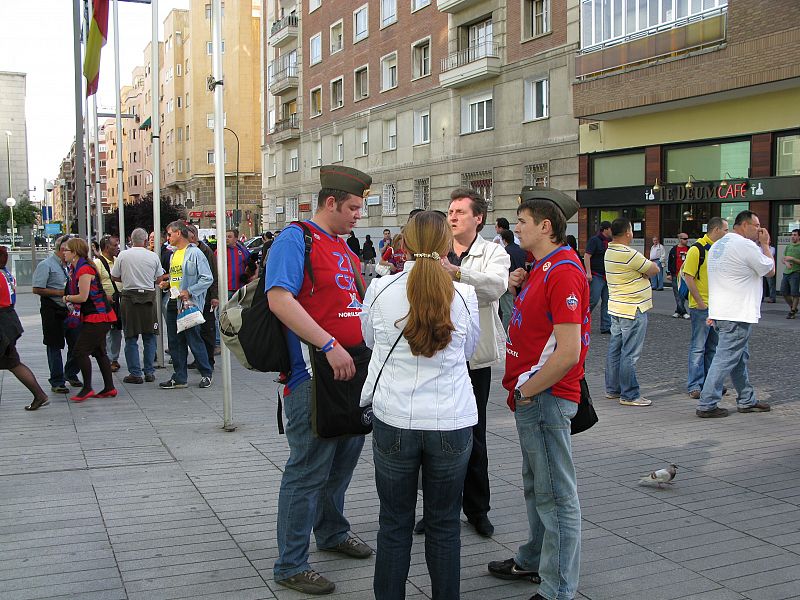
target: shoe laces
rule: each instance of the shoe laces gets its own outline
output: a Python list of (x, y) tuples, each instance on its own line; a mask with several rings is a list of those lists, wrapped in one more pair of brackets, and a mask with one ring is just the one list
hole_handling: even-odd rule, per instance
[(322, 578), (321, 574), (317, 572), (312, 569), (310, 569), (304, 572), (303, 571), (303, 576), (309, 580), (313, 582), (315, 582)]

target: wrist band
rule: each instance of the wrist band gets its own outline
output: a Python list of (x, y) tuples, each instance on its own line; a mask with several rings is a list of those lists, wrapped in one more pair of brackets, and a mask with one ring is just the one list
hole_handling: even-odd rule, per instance
[(337, 345), (337, 341), (335, 338), (331, 338), (321, 349), (324, 353), (326, 353), (330, 351)]

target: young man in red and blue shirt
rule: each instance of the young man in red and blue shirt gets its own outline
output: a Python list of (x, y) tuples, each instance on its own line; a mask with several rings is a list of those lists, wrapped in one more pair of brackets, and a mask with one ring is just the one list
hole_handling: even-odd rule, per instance
[(320, 166), (321, 189), (314, 218), (305, 222), (311, 233), (310, 263), (313, 281), (304, 268), (305, 238), (303, 230), (296, 223), (286, 227), (276, 239), (268, 255), (265, 286), (270, 308), (286, 327), (291, 366), (285, 394), (286, 436), (290, 452), (280, 486), (277, 521), (277, 538), (279, 554), (274, 566), (274, 579), (280, 585), (309, 594), (329, 594), (336, 586), (311, 568), (308, 561), (310, 533), (313, 527), (318, 549), (342, 553), (353, 558), (368, 558), (373, 550), (349, 534), (349, 524), (343, 513), (344, 497), (364, 443), (364, 435), (323, 438), (314, 435), (311, 420), (312, 374), (309, 353), (302, 340), (320, 350), (333, 371), (334, 387), (356, 377), (355, 361), (347, 349), (364, 345), (359, 315), (362, 307), (355, 280), (361, 276), (359, 260), (340, 236), (349, 234), (358, 221), (372, 180), (368, 175), (346, 166)]
[(581, 395), (580, 381), (584, 374), (583, 363), (588, 349), (590, 327), (589, 286), (578, 256), (566, 243), (566, 220), (577, 211), (578, 203), (557, 190), (525, 188), (521, 196), (516, 231), (522, 248), (531, 251), (536, 259), (529, 273), (520, 268), (510, 275), (510, 287), (524, 286), (515, 302), (508, 333), (506, 367), (503, 385), (508, 391), (508, 405), (514, 412), (523, 458), (523, 480), (529, 527), (529, 538), (514, 558), (489, 563), (489, 573), (504, 579), (528, 579), (541, 584), (531, 600), (573, 599), (576, 592), (580, 567), (581, 517), (570, 439), (570, 420), (576, 414)]

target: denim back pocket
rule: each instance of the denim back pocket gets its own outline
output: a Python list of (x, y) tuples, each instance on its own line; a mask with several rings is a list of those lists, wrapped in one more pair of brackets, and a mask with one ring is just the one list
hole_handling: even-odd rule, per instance
[(394, 455), (400, 453), (401, 435), (401, 430), (397, 428), (381, 423), (377, 424), (373, 423), (372, 441), (374, 450), (386, 456)]
[(457, 456), (467, 452), (471, 452), (472, 442), (472, 427), (468, 427), (450, 431), (440, 431), (442, 452), (447, 455)]

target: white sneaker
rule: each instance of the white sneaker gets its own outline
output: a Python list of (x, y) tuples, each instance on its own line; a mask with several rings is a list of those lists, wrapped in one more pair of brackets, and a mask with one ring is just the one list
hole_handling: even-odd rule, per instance
[(202, 377), (199, 386), (201, 388), (206, 388), (211, 387), (212, 383), (212, 378), (210, 377)]
[(619, 403), (625, 406), (649, 406), (652, 404), (651, 400), (645, 398), (641, 396), (637, 398), (632, 400), (627, 400), (620, 398)]
[(678, 318), (680, 317), (679, 313), (675, 312), (672, 314), (672, 318)]
[(683, 315), (683, 318), (687, 320), (690, 319), (690, 315), (688, 313)]

